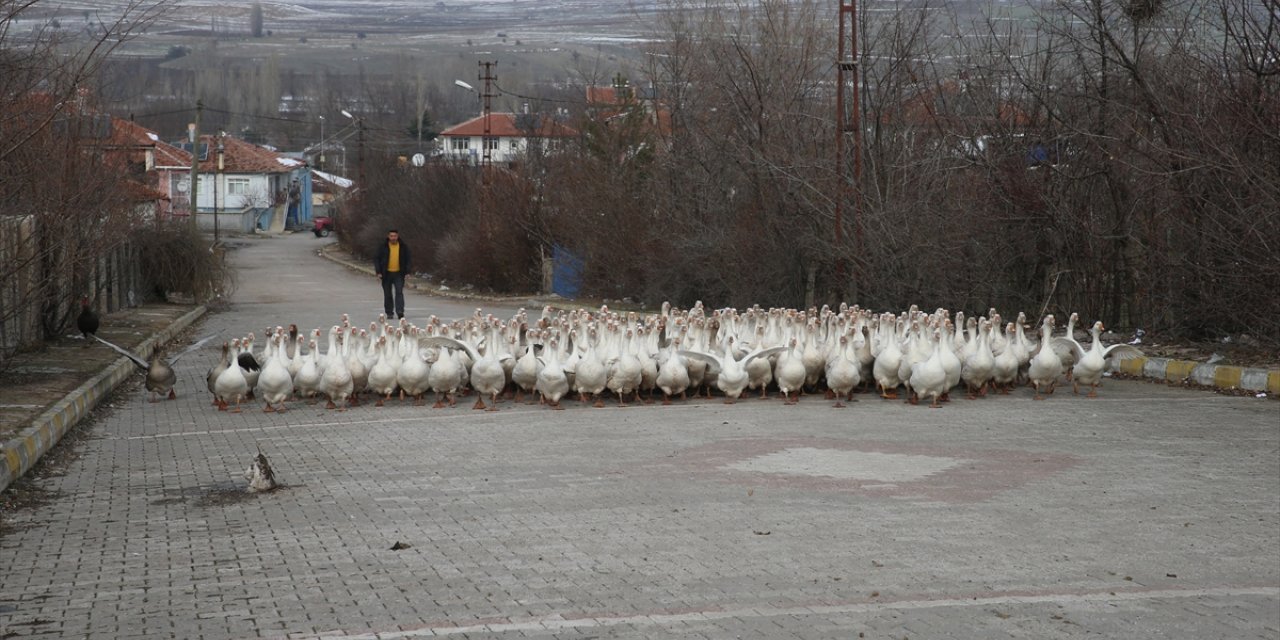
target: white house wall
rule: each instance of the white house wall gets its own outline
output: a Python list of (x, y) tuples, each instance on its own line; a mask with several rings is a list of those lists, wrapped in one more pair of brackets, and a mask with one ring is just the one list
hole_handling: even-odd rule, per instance
[[(471, 164), (478, 164), (483, 156), (482, 136), (458, 136), (469, 138), (469, 143), (466, 150), (454, 150), (453, 145), (454, 137), (448, 136), (443, 139), (444, 156), (455, 161), (465, 160)], [(528, 141), (522, 137), (499, 137), (498, 148), (490, 151), (491, 162), (498, 163), (505, 163), (514, 161), (523, 156)]]
[[(199, 186), (197, 206), (202, 210), (213, 210), (215, 206), (214, 184), (216, 179), (219, 186), (217, 193), (217, 207), (221, 209), (242, 209), (248, 207), (260, 208), (274, 205), (275, 193), (279, 187), (272, 184), (272, 175), (264, 174), (220, 174), (200, 173), (199, 178)], [(246, 178), (250, 180), (248, 187), (248, 194), (243, 196), (228, 194), (227, 185), (228, 178)]]

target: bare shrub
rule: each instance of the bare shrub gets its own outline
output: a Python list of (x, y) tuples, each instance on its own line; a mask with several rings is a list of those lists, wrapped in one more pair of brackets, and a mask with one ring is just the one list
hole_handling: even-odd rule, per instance
[(183, 219), (165, 222), (137, 236), (135, 241), (139, 250), (143, 270), (153, 289), (153, 295), (163, 300), (174, 294), (186, 294), (199, 301), (209, 300), (216, 295), (228, 296), (233, 288), (233, 278), (227, 266), (221, 249), (210, 249), (208, 240), (192, 225)]

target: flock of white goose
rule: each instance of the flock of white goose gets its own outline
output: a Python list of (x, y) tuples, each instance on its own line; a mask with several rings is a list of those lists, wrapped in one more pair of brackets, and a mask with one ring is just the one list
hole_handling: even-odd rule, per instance
[(775, 387), (789, 404), (796, 403), (802, 390), (822, 390), (841, 407), (859, 385), (876, 386), (883, 398), (897, 398), (900, 385), (911, 404), (927, 398), (938, 408), (962, 382), (970, 399), (1029, 383), (1039, 401), (1066, 374), (1076, 393), (1086, 384), (1094, 397), (1108, 358), (1141, 355), (1132, 345), (1101, 345), (1102, 322), (1093, 323), (1091, 345), (1082, 345), (1073, 338), (1077, 314), (1072, 314), (1064, 335), (1055, 336), (1055, 319), (1047, 315), (1034, 340), (1025, 333), (1025, 313), (1008, 323), (993, 309), (980, 319), (942, 310), (876, 314), (855, 306), (836, 309), (723, 309), (707, 312), (700, 303), (685, 311), (664, 304), (660, 314), (615, 313), (608, 309), (559, 311), (546, 308), (534, 323), (523, 309), (507, 321), (476, 311), (470, 318), (447, 323), (433, 315), (422, 328), (404, 319), (392, 324), (384, 315), (364, 328), (352, 325), (346, 315), (327, 332), (327, 349), (320, 351), (322, 330), (300, 335), (295, 325), (267, 330), (262, 351), (255, 352), (256, 335), (224, 343), (222, 359), (207, 373), (208, 386), (220, 411), (257, 396), (266, 402), (265, 411), (286, 411), (285, 402), (297, 397), (312, 402), (324, 395), (331, 410), (360, 404), (367, 393), (381, 406), (396, 393), (421, 405), (425, 394), (434, 392), (436, 408), (455, 405), (457, 394), (475, 392), (475, 409), (497, 410), (499, 396), (510, 389), (518, 402), (523, 394), (535, 393), (556, 410), (570, 394), (600, 407), (606, 394), (616, 396), (619, 405), (661, 392), (667, 405), (673, 397), (719, 389), (729, 404), (750, 390), (765, 398)]

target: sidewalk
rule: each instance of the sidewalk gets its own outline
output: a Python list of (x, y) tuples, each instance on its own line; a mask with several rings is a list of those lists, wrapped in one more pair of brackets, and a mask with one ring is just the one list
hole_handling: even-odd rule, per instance
[[(41, 350), (17, 354), (0, 375), (0, 492), (25, 473), (73, 427), (118, 386), (132, 376), (142, 376), (133, 363), (100, 343), (67, 337), (46, 345)], [(155, 303), (124, 310), (103, 317), (100, 336), (147, 359), (206, 313), (205, 307)]]

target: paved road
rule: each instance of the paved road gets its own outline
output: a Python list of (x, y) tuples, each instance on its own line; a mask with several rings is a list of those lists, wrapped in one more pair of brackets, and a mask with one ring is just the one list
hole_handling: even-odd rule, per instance
[[(0, 637), (58, 638), (419, 638), (423, 637), (838, 638), (1278, 638), (1280, 633), (1280, 404), (1134, 382), (1109, 381), (1096, 401), (1058, 395), (1033, 403), (1030, 391), (933, 410), (867, 397), (844, 411), (808, 396), (796, 407), (752, 400), (729, 406), (706, 400), (664, 407), (553, 410), (507, 403), (498, 414), (399, 405), (335, 413), (301, 405), (285, 414), (220, 413), (209, 407), (202, 374), (216, 357), (211, 349), (181, 362), (178, 400), (150, 405), (140, 389), (117, 399), (115, 409), (92, 424), (64, 474), (40, 480), (52, 500), (14, 516), (0, 544)], [(235, 335), (272, 324), (328, 325), (344, 310), (365, 321), (381, 309), (377, 283), (311, 256), (318, 240), (300, 236), (249, 240), (236, 254), (241, 283), (230, 311), (210, 317), (206, 325)], [(241, 494), (242, 473), (260, 446), (287, 487), (262, 497)], [(410, 316), (467, 314), (474, 306), (414, 296)]]

